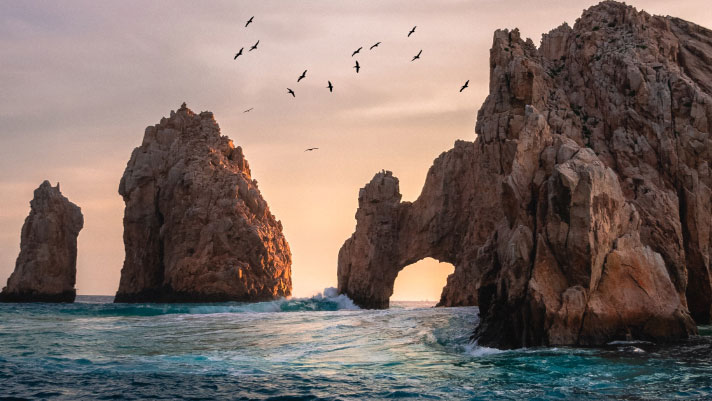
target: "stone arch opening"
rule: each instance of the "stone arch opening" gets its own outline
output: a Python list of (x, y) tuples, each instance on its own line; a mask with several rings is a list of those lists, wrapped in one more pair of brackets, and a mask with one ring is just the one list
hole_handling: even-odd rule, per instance
[[(446, 173), (439, 174), (437, 169), (431, 169), (421, 196), (415, 202), (401, 202), (398, 179), (389, 171), (379, 172), (359, 193), (359, 207), (356, 213), (356, 230), (339, 251), (337, 273), (339, 293), (348, 295), (361, 308), (378, 309), (388, 308), (396, 279), (402, 269), (427, 258), (455, 266), (442, 289), (438, 306), (464, 306), (477, 304), (477, 289), (479, 285), (479, 270), (474, 262), (475, 255), (461, 255), (466, 244), (472, 250), (471, 241), (482, 242), (483, 238), (466, 236), (473, 221), (479, 221), (480, 217), (458, 212), (470, 210), (464, 206), (473, 200), (467, 191), (459, 191), (455, 185), (448, 185), (450, 177), (466, 175), (467, 162), (449, 162), (453, 153), (447, 153), (437, 159), (434, 165), (447, 164)], [(455, 153), (457, 160), (472, 159), (463, 155), (473, 151), (471, 143), (457, 142)]]
[(399, 271), (394, 282), (393, 293), (390, 297), (390, 301), (426, 301), (436, 303), (440, 301), (444, 289), (447, 283), (447, 278), (455, 271), (455, 266), (446, 262), (440, 262), (430, 257), (426, 257), (406, 266)]

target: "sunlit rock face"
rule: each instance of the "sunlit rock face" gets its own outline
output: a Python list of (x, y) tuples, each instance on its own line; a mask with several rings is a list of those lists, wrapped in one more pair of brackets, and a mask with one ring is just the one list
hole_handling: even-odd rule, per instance
[(271, 213), (252, 178), (249, 166), (240, 147), (235, 147), (230, 139), (220, 134), (219, 126), (210, 112), (194, 113), (184, 105), (156, 125), (147, 128), (141, 146), (134, 150), (121, 180), (119, 191), (125, 202), (124, 229), (125, 258), (115, 302), (197, 302), (220, 301), (261, 301), (291, 295), (291, 252), (282, 232), (282, 225)]
[[(441, 155), (430, 169), (421, 196), (414, 202), (401, 202), (398, 179), (389, 171), (378, 173), (359, 193), (359, 207), (356, 215), (357, 225), (355, 233), (345, 243), (339, 252), (338, 265), (338, 288), (341, 293), (345, 293), (360, 306), (370, 308), (387, 308), (397, 274), (405, 267), (427, 257), (453, 264), (456, 270), (448, 279), (440, 304), (450, 306), (476, 304), (478, 275), (472, 269), (475, 256), (462, 247), (471, 242), (475, 233), (471, 232), (473, 195), (472, 191), (462, 187), (463, 183), (474, 180), (474, 148), (471, 142), (457, 141), (454, 149)], [(493, 216), (502, 213), (496, 208), (491, 211)]]
[(61, 194), (59, 186), (53, 187), (45, 180), (34, 192), (34, 197), (30, 203), (31, 210), (22, 227), (20, 247), (20, 253), (17, 259), (15, 269), (7, 281), (7, 285), (0, 294), (0, 302), (73, 302), (76, 294), (75, 285), (76, 279), (77, 237), (83, 226), (83, 216), (80, 208)]
[[(479, 303), (481, 322), (473, 336), (480, 344), (505, 348), (541, 345), (600, 345), (613, 340), (637, 339), (660, 341), (680, 339), (696, 332), (695, 323), (709, 323), (712, 316), (712, 277), (710, 269), (712, 175), (708, 162), (712, 153), (712, 31), (673, 17), (656, 17), (610, 0), (588, 9), (572, 28), (565, 24), (543, 36), (539, 49), (516, 30), (496, 30), (490, 56), (490, 93), (478, 114), (475, 143), (461, 143), (439, 157), (429, 172), (422, 195), (413, 203), (389, 203), (398, 219), (368, 219), (380, 202), (360, 202), (355, 233), (344, 245), (339, 256), (339, 289), (364, 306), (387, 307), (387, 290), (372, 294), (360, 291), (367, 285), (351, 285), (371, 277), (389, 279), (402, 261), (427, 255), (456, 265), (443, 292), (442, 304)], [(447, 171), (456, 155), (460, 155), (462, 169)], [(386, 236), (391, 242), (378, 240), (373, 232)]]

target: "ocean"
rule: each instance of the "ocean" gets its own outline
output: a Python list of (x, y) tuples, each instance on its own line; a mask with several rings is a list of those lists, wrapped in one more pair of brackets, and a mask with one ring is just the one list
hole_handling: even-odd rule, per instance
[(645, 343), (617, 343), (598, 349), (559, 347), (501, 351), (475, 345), (468, 340), (478, 320), (478, 308), (434, 308), (427, 302), (393, 302), (390, 310), (359, 310), (346, 296), (320, 296), (251, 304), (111, 304), (112, 297), (79, 296), (75, 304), (0, 304), (0, 399), (108, 400), (113, 399), (354, 400), (416, 399), (421, 400), (519, 400), (528, 399), (587, 400), (712, 399), (712, 327), (700, 327), (700, 336), (679, 344), (661, 346)]

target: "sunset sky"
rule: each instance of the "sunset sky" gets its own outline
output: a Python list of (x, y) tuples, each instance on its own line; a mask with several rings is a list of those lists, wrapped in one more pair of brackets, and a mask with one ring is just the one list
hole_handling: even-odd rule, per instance
[[(358, 191), (381, 169), (392, 170), (399, 179), (403, 200), (416, 200), (431, 162), (458, 139), (474, 140), (476, 113), (488, 92), (489, 50), (494, 29), (518, 27), (538, 45), (541, 35), (566, 21), (571, 25), (593, 1), (439, 1), (392, 0), (362, 1), (190, 1), (0, 1), (0, 288), (6, 283), (19, 252), (20, 231), (34, 190), (45, 179), (61, 183), (62, 194), (81, 207), (86, 222), (78, 240), (77, 293), (113, 295), (117, 289), (123, 260), (122, 220), (124, 204), (118, 193), (119, 180), (134, 147), (140, 145), (145, 127), (156, 123), (185, 101), (194, 112), (213, 111), (223, 133), (243, 148), (262, 193), (276, 217), (281, 220), (293, 255), (293, 295), (303, 297), (336, 285), (337, 250), (354, 230)], [(394, 300), (437, 300), (452, 266), (427, 259), (405, 269), (397, 279)], [(627, 3), (654, 14), (673, 15), (712, 28), (712, 8), (707, 0), (640, 0)], [(470, 88), (459, 94), (459, 87), (469, 78)], [(359, 75), (352, 68), (355, 59), (363, 66)], [(298, 84), (295, 79), (307, 68), (307, 78)], [(233, 55), (244, 46), (244, 55), (234, 62)], [(362, 53), (352, 58), (350, 53), (363, 45)], [(410, 59), (422, 49), (421, 59), (411, 63)], [(327, 79), (334, 84), (334, 93), (327, 92)], [(405, 37), (412, 26), (418, 26), (411, 38)], [(258, 51), (246, 52), (259, 39)], [(381, 45), (370, 52), (367, 48), (380, 40)], [(243, 27), (250, 16), (256, 17), (248, 28)], [(287, 87), (294, 89), (296, 98), (287, 95)], [(303, 152), (307, 147), (320, 147), (316, 152)]]

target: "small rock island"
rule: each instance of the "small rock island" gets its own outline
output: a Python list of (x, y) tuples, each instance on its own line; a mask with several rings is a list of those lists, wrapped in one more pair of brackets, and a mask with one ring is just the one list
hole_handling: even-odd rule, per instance
[(478, 304), (481, 318), (474, 335), (480, 345), (507, 348), (546, 345), (600, 345), (626, 339), (665, 341), (683, 339), (697, 332), (696, 324), (709, 324), (712, 317), (712, 137), (712, 31), (677, 18), (653, 16), (621, 3), (607, 0), (585, 11), (573, 28), (565, 24), (544, 35), (538, 49), (530, 39), (523, 40), (518, 30), (496, 30), (490, 54), (490, 93), (477, 115), (475, 142), (458, 141), (453, 149), (438, 157), (428, 172), (422, 193), (415, 202), (401, 202), (397, 179), (388, 172), (379, 173), (360, 191), (356, 231), (344, 244), (338, 257), (338, 289), (363, 307), (386, 308), (398, 270), (427, 256), (456, 265), (444, 289), (440, 305)]
[(76, 295), (75, 285), (76, 279), (77, 237), (84, 224), (83, 216), (80, 208), (61, 194), (59, 184), (54, 188), (48, 181), (44, 181), (34, 192), (34, 198), (30, 201), (31, 210), (22, 227), (20, 249), (14, 270), (0, 294), (0, 302), (74, 302)]
[(134, 150), (120, 182), (119, 191), (125, 202), (124, 227), (125, 258), (115, 302), (184, 302), (263, 301), (291, 295), (291, 252), (282, 232), (282, 225), (271, 213), (257, 186), (241, 148), (220, 133), (220, 129), (211, 112), (194, 113), (184, 104), (157, 125), (146, 128), (142, 144)]

